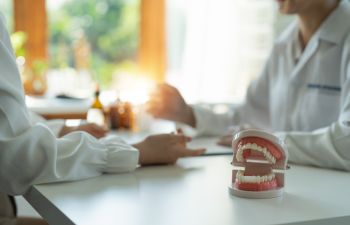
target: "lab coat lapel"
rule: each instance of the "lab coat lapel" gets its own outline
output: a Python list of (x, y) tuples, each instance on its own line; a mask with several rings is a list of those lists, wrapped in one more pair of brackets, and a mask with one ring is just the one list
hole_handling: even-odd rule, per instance
[(348, 21), (348, 18), (350, 18), (350, 6), (349, 1), (342, 0), (338, 7), (324, 22), (319, 29), (314, 35), (309, 42), (299, 60), (299, 61), (292, 71), (291, 75), (291, 79), (295, 79), (303, 68), (314, 54), (319, 46), (321, 40), (326, 41), (330, 43), (337, 44), (341, 42), (344, 37), (349, 31), (349, 27), (348, 23), (343, 21)]
[(291, 75), (291, 79), (295, 79), (297, 77), (301, 70), (307, 63), (316, 51), (318, 47), (319, 43), (319, 39), (316, 37), (314, 37), (318, 39), (314, 40), (310, 40), (309, 44), (306, 47), (298, 62), (292, 71)]

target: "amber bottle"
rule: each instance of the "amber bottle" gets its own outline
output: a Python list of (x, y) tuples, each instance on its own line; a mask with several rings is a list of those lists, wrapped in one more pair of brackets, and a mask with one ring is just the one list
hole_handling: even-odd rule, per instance
[(100, 92), (98, 88), (95, 92), (94, 99), (93, 103), (87, 113), (87, 122), (92, 123), (94, 123), (101, 126), (105, 126), (106, 122), (106, 118), (104, 108), (99, 98)]

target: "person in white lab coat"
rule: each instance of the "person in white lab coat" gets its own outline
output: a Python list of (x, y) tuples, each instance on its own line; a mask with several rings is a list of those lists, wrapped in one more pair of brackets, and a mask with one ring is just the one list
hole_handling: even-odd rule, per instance
[[(104, 137), (107, 133), (107, 129), (91, 123), (74, 126), (66, 126), (65, 121), (60, 119), (54, 120), (46, 120), (42, 117), (35, 113), (29, 111), (30, 117), (30, 121), (32, 125), (39, 123), (43, 125), (48, 127), (56, 137), (61, 137), (69, 133), (76, 131), (84, 131), (90, 134), (96, 138)], [(25, 217), (21, 216), (16, 218), (17, 210), (17, 206), (14, 198), (5, 194), (0, 192), (0, 224), (9, 224), (7, 225), (13, 224), (22, 225), (20, 224), (26, 225), (37, 224), (35, 225), (43, 224), (47, 224), (45, 221), (39, 218)]]
[[(289, 150), (289, 158), (291, 162), (350, 171), (350, 22), (350, 4), (348, 0), (276, 0), (282, 14), (297, 14), (297, 19), (283, 32), (274, 45), (272, 52), (260, 77), (250, 84), (244, 103), (236, 106), (227, 114), (216, 114), (209, 110), (195, 106), (188, 105), (177, 90), (173, 87), (168, 85), (161, 85), (150, 100), (148, 109), (154, 116), (184, 123), (195, 127), (200, 135), (222, 135), (229, 126), (243, 126), (248, 123), (251, 127), (269, 130), (284, 138)], [(227, 143), (231, 144), (232, 137)]]
[[(32, 184), (78, 180), (98, 176), (104, 173), (119, 173), (133, 171), (140, 165), (161, 164), (175, 163), (179, 157), (203, 155), (204, 149), (198, 149), (192, 150), (187, 148), (186, 143), (191, 139), (181, 134), (163, 134), (150, 136), (143, 141), (134, 145), (129, 145), (116, 135), (98, 139), (85, 132), (72, 132), (58, 139), (49, 128), (41, 123), (32, 124), (28, 110), (25, 105), (24, 94), (11, 44), (1, 16), (0, 17), (0, 126), (0, 193), (12, 195), (24, 194)], [(3, 223), (14, 224), (18, 222), (15, 218), (11, 218)], [(5, 219), (4, 215), (0, 211), (0, 219)]]

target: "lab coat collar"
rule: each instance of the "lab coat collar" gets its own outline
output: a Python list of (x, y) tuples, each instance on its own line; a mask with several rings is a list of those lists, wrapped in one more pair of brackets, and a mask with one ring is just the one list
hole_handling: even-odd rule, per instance
[(342, 0), (339, 4), (339, 5), (323, 23), (315, 34), (318, 38), (319, 39), (330, 42), (334, 44), (340, 44), (344, 38), (345, 35), (349, 32), (350, 28), (349, 22), (347, 21), (350, 21), (350, 4), (348, 0)]
[[(350, 5), (349, 0), (342, 0), (339, 4), (337, 8), (333, 11), (323, 23), (318, 30), (314, 35), (313, 39), (319, 39), (330, 42), (334, 44), (340, 44), (346, 34), (349, 33), (350, 27), (349, 20), (350, 22)], [(294, 41), (298, 40), (299, 27), (298, 26), (298, 21), (294, 20), (281, 35), (278, 40), (279, 43), (294, 44)]]

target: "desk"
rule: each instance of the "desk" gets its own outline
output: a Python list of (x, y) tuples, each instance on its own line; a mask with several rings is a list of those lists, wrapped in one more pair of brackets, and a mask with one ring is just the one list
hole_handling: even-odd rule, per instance
[(91, 105), (91, 100), (87, 100), (61, 99), (56, 98), (34, 97), (26, 96), (26, 104), (29, 109), (34, 112), (39, 114), (47, 119), (86, 119), (86, 115), (88, 110)]
[(349, 197), (350, 173), (293, 165), (287, 173), (285, 194), (281, 197), (273, 199), (245, 199), (232, 196), (227, 192), (231, 177), (231, 156), (222, 156), (206, 156), (181, 159), (176, 165), (168, 166), (156, 166), (140, 168), (129, 174), (105, 175), (95, 178), (76, 182), (42, 185), (35, 185), (24, 196), (29, 203), (51, 224), (82, 224), (87, 225), (91, 224), (156, 225), (218, 225), (235, 224), (239, 225), (278, 224), (350, 224), (350, 201)]

